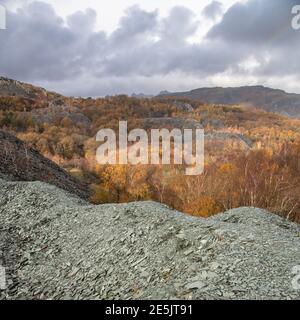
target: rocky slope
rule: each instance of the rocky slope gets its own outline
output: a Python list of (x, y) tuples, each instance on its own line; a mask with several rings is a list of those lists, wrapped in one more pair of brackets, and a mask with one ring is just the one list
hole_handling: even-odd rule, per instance
[(193, 218), (171, 210), (165, 206), (152, 202), (117, 205), (113, 204), (94, 206), (53, 186), (40, 182), (10, 182), (0, 179), (0, 263), (6, 267), (8, 289), (0, 292), (1, 299), (23, 298), (28, 299), (175, 299), (300, 299), (300, 291), (292, 288), (292, 268), (300, 264), (300, 240), (298, 226), (277, 216), (255, 208), (242, 208), (230, 211), (208, 219)]
[(40, 98), (45, 98), (49, 97), (54, 98), (59, 98), (62, 96), (61, 95), (51, 92), (47, 91), (43, 88), (38, 87), (33, 85), (21, 82), (16, 80), (10, 79), (0, 76), (0, 96), (15, 96), (27, 98), (33, 98), (31, 99), (37, 98), (42, 99)]
[(0, 148), (1, 152), (0, 157), (0, 175), (3, 174), (10, 177), (10, 179), (14, 180), (33, 181), (37, 180), (46, 182), (52, 184), (77, 195), (82, 198), (87, 199), (89, 198), (88, 186), (69, 175), (68, 173), (53, 162), (39, 154), (37, 151), (31, 148), (24, 142), (9, 133), (0, 130)]
[(282, 90), (273, 89), (262, 86), (244, 86), (246, 87), (223, 88), (219, 87), (213, 88), (201, 88), (185, 92), (178, 92), (174, 93), (168, 92), (161, 92), (159, 96), (182, 97), (213, 104), (246, 104), (261, 108), (267, 111), (279, 113), (288, 116), (300, 118), (300, 94), (295, 94), (287, 93)]

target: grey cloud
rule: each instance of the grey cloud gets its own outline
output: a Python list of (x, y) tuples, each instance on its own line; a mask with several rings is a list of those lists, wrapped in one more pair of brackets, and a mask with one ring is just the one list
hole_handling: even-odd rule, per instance
[[(116, 92), (117, 88), (135, 92), (135, 88), (140, 82), (148, 91), (152, 82), (161, 85), (164, 78), (168, 85), (172, 76), (176, 77), (172, 83), (184, 83), (186, 77), (197, 79), (204, 79), (227, 72), (234, 72), (239, 75), (246, 73), (238, 65), (252, 56), (261, 63), (259, 69), (252, 71), (251, 75), (277, 77), (297, 74), (300, 66), (298, 55), (293, 49), (300, 47), (299, 33), (290, 29), (291, 7), (297, 0), (250, 0), (245, 4), (235, 4), (225, 14), (221, 22), (215, 25), (208, 33), (205, 39), (193, 44), (188, 41), (189, 37), (194, 35), (200, 25), (194, 13), (185, 7), (179, 6), (173, 8), (167, 17), (161, 18), (157, 10), (148, 12), (137, 6), (130, 7), (120, 20), (118, 28), (111, 34), (95, 30), (97, 15), (91, 8), (83, 12), (76, 12), (64, 20), (58, 16), (51, 5), (39, 1), (24, 6), (16, 12), (8, 11), (8, 29), (4, 32), (0, 32), (0, 74), (25, 81), (45, 83), (52, 87), (51, 83), (57, 85), (57, 91), (72, 91), (72, 82), (75, 95), (77, 89), (82, 94), (97, 95), (105, 89), (107, 93)], [(208, 17), (216, 15), (220, 7), (217, 1), (213, 1), (204, 11)], [(143, 91), (140, 85), (138, 90)], [(101, 83), (102, 89), (98, 88)]]
[(208, 37), (213, 38), (219, 38), (227, 41), (238, 42), (246, 42), (252, 45), (276, 45), (280, 43), (288, 42), (292, 39), (299, 38), (299, 33), (295, 33), (291, 26), (291, 21), (292, 17), (291, 12), (293, 6), (299, 4), (299, 0), (250, 0), (245, 3), (238, 3), (232, 6), (225, 14), (221, 22), (213, 27), (208, 33)]
[(213, 19), (215, 19), (222, 14), (222, 3), (221, 3), (218, 1), (212, 1), (211, 3), (204, 8), (202, 14), (207, 18), (215, 20)]
[[(184, 7), (174, 7), (166, 18), (158, 19), (158, 11), (148, 12), (143, 10), (136, 6), (129, 8), (121, 20), (118, 28), (109, 37), (106, 33), (93, 31), (96, 19), (96, 13), (92, 10), (77, 12), (67, 18), (66, 23), (58, 16), (50, 5), (42, 2), (35, 2), (20, 9), (15, 13), (9, 12), (9, 21), (8, 30), (0, 35), (0, 41), (4, 44), (0, 54), (0, 73), (22, 79), (35, 80), (61, 80), (85, 74), (98, 77), (113, 76), (139, 75), (148, 77), (159, 74), (164, 74), (176, 71), (189, 72), (201, 75), (211, 72), (224, 71), (230, 62), (236, 61), (237, 55), (232, 55), (222, 42), (214, 44), (214, 41), (197, 45), (189, 43), (185, 40), (196, 32), (199, 24), (192, 11)], [(220, 50), (224, 53), (220, 56)]]
[(178, 42), (185, 41), (188, 37), (193, 35), (197, 30), (199, 23), (195, 18), (194, 13), (190, 10), (184, 7), (180, 6), (175, 6), (170, 12), (169, 16), (162, 21), (161, 33), (160, 34), (162, 41), (167, 41), (175, 44), (176, 46)]
[[(93, 16), (95, 19), (95, 13), (90, 10), (74, 14), (67, 19), (67, 27), (64, 23), (63, 19), (57, 16), (51, 5), (40, 2), (35, 2), (20, 9), (15, 13), (8, 11), (7, 24), (7, 30), (0, 33), (0, 41), (1, 45), (0, 58), (0, 70), (2, 74), (25, 80), (48, 79), (57, 80), (78, 75), (84, 70), (84, 57), (89, 58), (89, 54), (86, 55), (87, 44), (91, 43), (91, 37), (96, 40), (105, 38), (92, 32)], [(82, 33), (83, 29), (86, 33), (85, 37)], [(77, 26), (80, 22), (80, 28)]]
[(70, 29), (77, 33), (82, 33), (83, 35), (89, 33), (93, 31), (96, 24), (97, 14), (94, 10), (90, 9), (88, 9), (84, 12), (79, 11), (68, 17), (67, 18), (67, 23)]
[(149, 12), (140, 9), (139, 6), (136, 5), (129, 8), (125, 11), (125, 14), (120, 20), (119, 26), (112, 36), (113, 39), (123, 41), (124, 38), (127, 39), (130, 37), (134, 37), (140, 35), (142, 35), (149, 32), (153, 32), (155, 30), (157, 23), (157, 17), (158, 13), (157, 11)]
[(255, 56), (256, 60), (262, 62), (260, 68), (256, 71), (260, 75), (295, 75), (299, 74), (300, 64), (299, 56), (300, 46), (300, 32), (293, 30), (291, 26), (292, 15), (291, 12), (293, 6), (299, 4), (299, 0), (250, 0), (245, 3), (238, 3), (232, 6), (225, 14), (221, 22), (213, 27), (206, 36), (210, 39), (221, 40), (225, 41), (234, 48), (244, 46), (248, 47), (249, 55)]

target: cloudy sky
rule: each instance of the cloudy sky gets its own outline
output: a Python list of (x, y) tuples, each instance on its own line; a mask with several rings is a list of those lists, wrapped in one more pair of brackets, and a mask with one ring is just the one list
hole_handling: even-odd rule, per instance
[(260, 84), (300, 93), (300, 31), (293, 30), (291, 26), (292, 15), (291, 10), (294, 5), (300, 4), (300, 0), (184, 0), (179, 1), (175, 0), (43, 0), (39, 1), (25, 0), (0, 0), (7, 9), (7, 30), (0, 30), (0, 75), (36, 84), (65, 94), (79, 96), (99, 96), (111, 94), (140, 92), (154, 94), (162, 90), (177, 91), (188, 90), (200, 87), (253, 85)]

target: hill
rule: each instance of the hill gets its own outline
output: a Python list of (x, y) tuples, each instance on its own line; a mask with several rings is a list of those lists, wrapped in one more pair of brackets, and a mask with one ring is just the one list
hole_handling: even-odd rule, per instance
[(7, 270), (7, 290), (0, 291), (0, 299), (194, 299), (300, 299), (299, 291), (292, 287), (292, 269), (299, 264), (300, 248), (299, 230), (296, 225), (275, 215), (256, 208), (243, 208), (235, 209), (208, 219), (190, 217), (153, 202), (144, 202), (118, 205), (114, 204), (93, 206), (73, 197), (58, 188), (39, 182), (8, 182), (0, 179), (0, 217), (1, 221), (0, 238), (0, 265), (4, 260)]
[(262, 86), (246, 86), (242, 87), (223, 88), (219, 87), (211, 88), (201, 88), (185, 92), (163, 92), (158, 96), (180, 97), (212, 104), (245, 104), (263, 109), (266, 111), (279, 113), (287, 116), (300, 118), (300, 94), (287, 93), (283, 90), (273, 89)]
[(82, 198), (87, 199), (89, 198), (88, 186), (68, 174), (68, 173), (53, 162), (40, 155), (37, 151), (31, 148), (22, 141), (7, 132), (0, 131), (0, 147), (1, 151), (0, 158), (0, 174), (1, 174), (14, 180), (27, 181), (42, 181), (47, 182), (61, 188)]
[[(295, 221), (300, 221), (300, 202), (299, 198), (300, 186), (299, 166), (300, 134), (300, 120), (291, 118), (275, 113), (239, 105), (209, 104), (186, 98), (174, 97), (134, 98), (123, 95), (96, 99), (86, 98), (65, 97), (28, 84), (24, 84), (7, 79), (0, 90), (0, 129), (12, 133), (29, 146), (90, 187), (92, 191), (91, 201), (96, 204), (109, 203), (118, 203), (147, 200), (159, 201), (188, 214), (207, 217), (226, 210), (243, 206), (259, 207), (279, 214)], [(120, 120), (127, 120), (129, 129), (140, 128), (147, 130), (161, 128), (205, 128), (205, 174), (188, 178), (185, 174), (185, 165), (169, 165), (103, 166), (96, 162), (96, 150), (100, 144), (95, 137), (98, 131), (103, 128), (113, 129), (117, 134)], [(15, 86), (23, 89), (18, 92)]]
[(46, 97), (54, 98), (58, 98), (62, 96), (53, 92), (50, 92), (42, 88), (26, 83), (11, 79), (10, 79), (0, 76), (0, 96), (14, 96), (28, 98), (36, 99), (41, 98), (48, 98)]

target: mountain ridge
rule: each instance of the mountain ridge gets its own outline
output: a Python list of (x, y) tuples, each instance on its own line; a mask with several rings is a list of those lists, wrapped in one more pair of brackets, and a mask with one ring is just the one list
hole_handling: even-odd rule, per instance
[[(189, 91), (177, 92), (161, 91), (157, 96), (140, 93), (139, 95), (134, 93), (130, 96), (137, 99), (153, 99), (165, 97), (180, 98), (184, 98), (210, 104), (229, 105), (246, 105), (263, 109), (265, 111), (278, 113), (289, 117), (300, 118), (300, 94), (287, 92), (281, 89), (276, 89), (260, 85), (249, 86), (229, 87), (205, 87), (193, 89)], [(48, 101), (57, 101), (71, 98), (31, 84), (0, 76), (0, 96), (7, 97), (11, 96), (32, 99), (37, 99)]]

